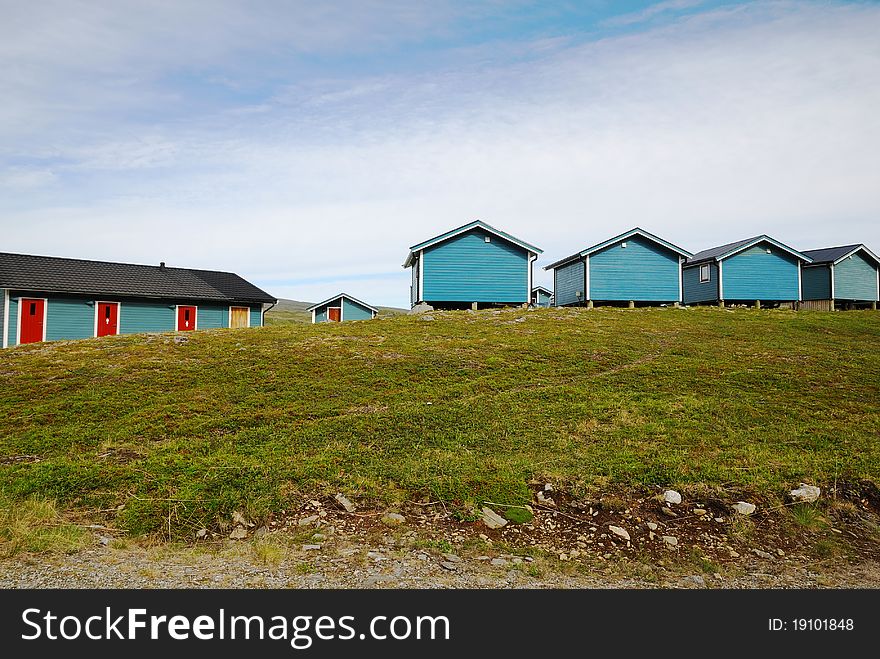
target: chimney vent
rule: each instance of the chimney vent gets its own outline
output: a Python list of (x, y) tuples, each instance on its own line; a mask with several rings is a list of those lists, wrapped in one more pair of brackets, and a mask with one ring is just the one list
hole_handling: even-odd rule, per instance
[(163, 260), (161, 263), (160, 261), (159, 268), (160, 270), (164, 270), (165, 268), (165, 263)]

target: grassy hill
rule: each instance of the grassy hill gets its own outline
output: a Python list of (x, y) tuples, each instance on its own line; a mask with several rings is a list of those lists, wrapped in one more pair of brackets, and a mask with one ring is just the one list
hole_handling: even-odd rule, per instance
[(69, 510), (113, 512), (114, 522), (134, 532), (189, 533), (241, 509), (257, 520), (312, 493), (344, 492), (385, 503), (429, 497), (459, 509), (485, 499), (513, 504), (528, 502), (531, 479), (548, 479), (576, 490), (698, 484), (773, 498), (802, 479), (824, 484), (867, 479), (880, 484), (880, 314), (726, 310), (712, 309), (526, 310), (439, 313), (342, 324), (285, 324), (258, 329), (133, 336), (26, 346), (0, 352), (0, 494), (12, 505), (33, 495), (55, 498)]
[[(302, 324), (311, 323), (311, 314), (306, 310), (315, 303), (283, 299), (279, 299), (277, 305), (267, 312), (265, 316), (266, 325), (281, 325), (295, 323), (300, 323)], [(378, 307), (381, 316), (393, 316), (407, 313), (407, 311), (403, 309), (391, 307)]]

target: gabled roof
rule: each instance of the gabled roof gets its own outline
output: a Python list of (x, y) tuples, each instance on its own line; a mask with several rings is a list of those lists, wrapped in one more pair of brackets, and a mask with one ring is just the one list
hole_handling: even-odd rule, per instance
[(863, 244), (852, 245), (808, 250), (804, 250), (803, 253), (813, 259), (813, 264), (825, 264), (829, 263), (836, 264), (858, 251), (862, 251), (880, 266), (880, 259), (870, 250)]
[(313, 305), (307, 308), (306, 311), (311, 311), (339, 299), (345, 298), (355, 303), (376, 313), (380, 313), (378, 309), (352, 296), (345, 293), (339, 293), (323, 301)]
[(5, 253), (0, 253), (0, 288), (5, 288), (57, 293), (83, 294), (220, 301), (275, 303), (276, 299), (234, 273), (64, 258)]
[(542, 250), (530, 244), (520, 240), (479, 220), (476, 220), (440, 235), (412, 246), (409, 249), (409, 253), (403, 267), (411, 267), (414, 255), (421, 250), (428, 248), (476, 228), (480, 228), (522, 248), (531, 253), (537, 254), (544, 253)]
[(535, 286), (532, 288), (532, 292), (541, 291), (546, 293), (552, 296), (554, 294), (552, 290), (547, 289), (546, 287), (540, 286)]
[(609, 246), (625, 240), (635, 235), (639, 235), (668, 249), (686, 258), (690, 257), (691, 253), (648, 232), (638, 227), (636, 227), (628, 231), (585, 249), (577, 253), (544, 267), (544, 270), (552, 269), (599, 251)]
[(738, 241), (698, 252), (686, 261), (684, 265), (688, 266), (707, 261), (720, 261), (736, 254), (762, 242), (767, 242), (789, 253), (799, 259), (808, 263), (813, 262), (810, 257), (766, 235), (762, 235)]

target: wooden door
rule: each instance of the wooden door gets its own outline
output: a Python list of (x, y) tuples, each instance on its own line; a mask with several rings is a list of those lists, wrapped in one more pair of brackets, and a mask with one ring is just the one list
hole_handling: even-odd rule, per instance
[(193, 306), (179, 306), (177, 316), (177, 331), (191, 331), (196, 329), (197, 325), (197, 307)]
[(245, 307), (230, 307), (230, 328), (245, 328), (249, 327), (249, 308)]
[(328, 320), (331, 322), (341, 322), (341, 307), (328, 307)]
[(97, 337), (116, 335), (119, 329), (118, 320), (119, 307), (118, 303), (106, 302), (98, 302)]
[(21, 344), (34, 343), (43, 341), (44, 335), (45, 309), (45, 300), (41, 299), (34, 299), (22, 298), (19, 304), (19, 308), (21, 312), (19, 341)]

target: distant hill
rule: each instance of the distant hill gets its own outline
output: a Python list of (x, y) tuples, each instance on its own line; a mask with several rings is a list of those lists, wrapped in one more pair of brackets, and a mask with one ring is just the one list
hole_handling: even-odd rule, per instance
[[(277, 305), (266, 313), (266, 325), (278, 325), (292, 323), (311, 323), (311, 314), (306, 310), (315, 303), (309, 302), (285, 299), (279, 299)], [(384, 307), (380, 306), (376, 307), (382, 316), (393, 316), (407, 313), (406, 309), (390, 307)]]

